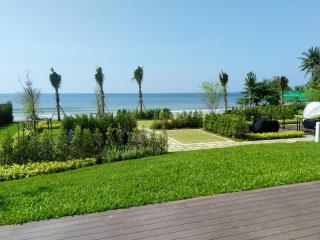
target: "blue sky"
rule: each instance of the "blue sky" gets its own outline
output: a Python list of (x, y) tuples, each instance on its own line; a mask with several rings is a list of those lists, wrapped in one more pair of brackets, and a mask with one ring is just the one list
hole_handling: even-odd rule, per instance
[(256, 72), (258, 79), (270, 78), (276, 75), (287, 75), (291, 85), (304, 84), (307, 80), (299, 69), (301, 53), (310, 47), (320, 45), (320, 0), (314, 0), (240, 0), (113, 0), (0, 0), (0, 92), (17, 92), (20, 88), (18, 78), (23, 79), (26, 71), (31, 71), (31, 76), (35, 84), (43, 92), (52, 92), (48, 77), (51, 65), (63, 76), (62, 92), (92, 92), (95, 86), (94, 73), (96, 67), (101, 65), (106, 75), (105, 92), (136, 92), (137, 88), (131, 79), (133, 70), (139, 65), (143, 65), (145, 70), (143, 92), (198, 92), (200, 82), (211, 80), (217, 80), (219, 71), (223, 70), (229, 72), (229, 91), (238, 91), (242, 89), (245, 75), (249, 70)]

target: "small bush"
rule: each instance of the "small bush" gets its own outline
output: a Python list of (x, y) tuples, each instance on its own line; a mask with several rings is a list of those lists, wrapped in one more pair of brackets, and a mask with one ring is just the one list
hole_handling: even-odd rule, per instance
[(10, 180), (24, 178), (33, 176), (59, 172), (90, 166), (96, 163), (96, 159), (85, 159), (83, 160), (71, 160), (64, 162), (44, 162), (32, 163), (28, 163), (24, 165), (17, 165), (17, 164), (10, 166), (0, 166), (0, 181)]
[(12, 103), (10, 102), (8, 102), (4, 104), (0, 104), (0, 125), (11, 123), (13, 122), (13, 110)]
[(176, 129), (183, 128), (198, 128), (202, 127), (203, 123), (203, 116), (201, 112), (199, 111), (193, 111), (188, 112), (183, 112), (177, 115), (175, 118), (169, 119), (166, 117), (160, 118), (160, 120), (156, 120), (152, 123), (151, 127), (154, 129), (173, 129), (178, 128)]
[(303, 131), (288, 131), (286, 132), (277, 132), (259, 133), (251, 133), (247, 134), (247, 138), (250, 140), (265, 140), (276, 139), (295, 138), (303, 137), (304, 133)]
[(205, 130), (222, 135), (228, 137), (232, 137), (241, 139), (245, 138), (246, 134), (249, 132), (249, 128), (247, 123), (244, 117), (240, 115), (230, 114), (218, 114), (212, 113), (205, 116), (204, 122), (203, 127), (204, 125)]
[(161, 113), (165, 113), (170, 119), (172, 116), (171, 110), (167, 108), (162, 108), (164, 109), (159, 108), (156, 108), (152, 109), (146, 109), (142, 111), (136, 110), (135, 113), (137, 119), (142, 120), (159, 120), (161, 117)]
[(158, 155), (166, 153), (168, 150), (168, 146), (167, 135), (155, 132), (148, 132), (141, 130), (143, 131), (135, 131), (133, 135), (130, 137), (128, 145), (120, 147), (114, 146), (107, 146), (102, 152), (101, 156), (102, 162), (111, 162), (124, 160), (129, 159), (133, 159), (140, 158), (148, 156)]

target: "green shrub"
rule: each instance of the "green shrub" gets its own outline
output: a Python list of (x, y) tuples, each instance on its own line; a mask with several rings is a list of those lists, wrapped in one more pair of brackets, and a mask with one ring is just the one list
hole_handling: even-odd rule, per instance
[(231, 109), (231, 114), (241, 115), (244, 116), (247, 121), (250, 121), (260, 117), (267, 117), (274, 120), (292, 119), (297, 114), (303, 109), (304, 109), (304, 105), (300, 104), (293, 104), (291, 105), (279, 105), (273, 106), (275, 105), (257, 106), (248, 107), (236, 108), (232, 110)]
[(55, 160), (58, 161), (65, 161), (69, 159), (71, 159), (70, 144), (70, 139), (67, 134), (67, 131), (63, 129), (64, 130), (61, 130), (59, 137), (57, 140), (55, 150)]
[(303, 131), (288, 131), (286, 132), (277, 132), (259, 133), (251, 133), (247, 134), (247, 138), (250, 140), (265, 140), (276, 139), (295, 138), (303, 137), (304, 133)]
[(166, 129), (185, 128), (198, 128), (202, 127), (203, 123), (203, 116), (201, 112), (202, 111), (193, 111), (187, 112), (183, 112), (178, 114), (175, 118), (169, 119), (165, 115), (164, 117), (154, 121), (151, 126), (154, 129)]
[(224, 136), (237, 138), (241, 139), (245, 138), (246, 134), (249, 132), (249, 128), (247, 123), (244, 117), (240, 115), (230, 114), (218, 114), (212, 113), (205, 116), (204, 122), (203, 127), (204, 125), (205, 130), (213, 132)]
[(130, 137), (128, 145), (120, 147), (114, 146), (107, 146), (102, 152), (101, 157), (103, 162), (111, 162), (124, 160), (129, 159), (133, 159), (162, 154), (167, 153), (168, 149), (168, 145), (167, 136), (165, 133), (163, 134), (153, 131), (154, 132), (147, 132), (143, 130), (135, 131)]
[(32, 163), (28, 163), (24, 165), (17, 165), (17, 164), (10, 166), (0, 166), (0, 181), (10, 180), (24, 178), (33, 176), (60, 172), (68, 170), (80, 168), (93, 165), (96, 163), (96, 159), (84, 159), (82, 160), (71, 160), (64, 162), (44, 162)]
[(145, 109), (142, 111), (136, 110), (135, 113), (137, 119), (142, 120), (159, 120), (161, 116), (161, 113), (163, 113), (170, 117), (172, 117), (172, 114), (170, 109), (166, 108), (160, 109), (162, 108), (156, 108), (152, 109)]
[(124, 110), (120, 110), (115, 117), (112, 113), (101, 114), (96, 117), (85, 115), (67, 116), (63, 119), (62, 124), (63, 128), (68, 131), (71, 130), (75, 131), (76, 127), (78, 126), (82, 129), (89, 129), (92, 134), (96, 133), (97, 128), (102, 135), (104, 141), (108, 142), (112, 141), (113, 144), (120, 145), (126, 144), (127, 138), (130, 134), (137, 126), (137, 122), (136, 118), (135, 113)]
[(13, 110), (12, 103), (10, 102), (8, 102), (4, 104), (0, 104), (0, 125), (11, 123), (13, 122)]

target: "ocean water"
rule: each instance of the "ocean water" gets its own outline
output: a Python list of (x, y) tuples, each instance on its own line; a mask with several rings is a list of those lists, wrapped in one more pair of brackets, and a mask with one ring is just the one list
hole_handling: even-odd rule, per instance
[[(162, 108), (166, 107), (171, 109), (172, 111), (176, 112), (192, 110), (199, 110), (206, 111), (207, 107), (200, 93), (146, 93), (143, 95), (145, 108)], [(96, 112), (95, 94), (87, 93), (60, 93), (60, 103), (65, 113), (69, 115), (72, 115), (84, 113), (88, 114)], [(108, 111), (115, 112), (119, 109), (124, 109), (133, 110), (137, 108), (138, 94), (106, 94), (106, 106)], [(56, 117), (55, 112), (55, 94), (41, 94), (40, 101), (40, 117)], [(25, 116), (21, 102), (21, 96), (18, 94), (0, 94), (0, 103), (9, 101), (13, 102), (14, 116), (16, 120), (25, 118)], [(236, 102), (241, 96), (240, 92), (229, 93), (228, 100), (230, 106), (236, 106)], [(221, 100), (220, 108), (223, 108), (223, 103)]]

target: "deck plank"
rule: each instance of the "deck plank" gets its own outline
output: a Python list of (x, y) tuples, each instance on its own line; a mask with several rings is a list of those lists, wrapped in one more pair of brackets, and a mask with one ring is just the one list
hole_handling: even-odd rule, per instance
[(26, 240), (33, 239), (40, 240), (44, 239), (48, 240), (95, 239), (127, 240), (140, 239), (152, 240), (173, 239), (197, 239), (201, 240), (214, 239), (234, 240), (239, 239), (259, 239), (263, 240), (276, 239), (303, 239), (307, 240), (320, 239), (320, 181), (255, 190), (204, 197), (158, 204), (154, 204), (126, 209), (113, 210), (104, 212), (71, 217), (67, 217), (45, 221), (27, 223), (22, 225), (0, 226), (0, 240)]

